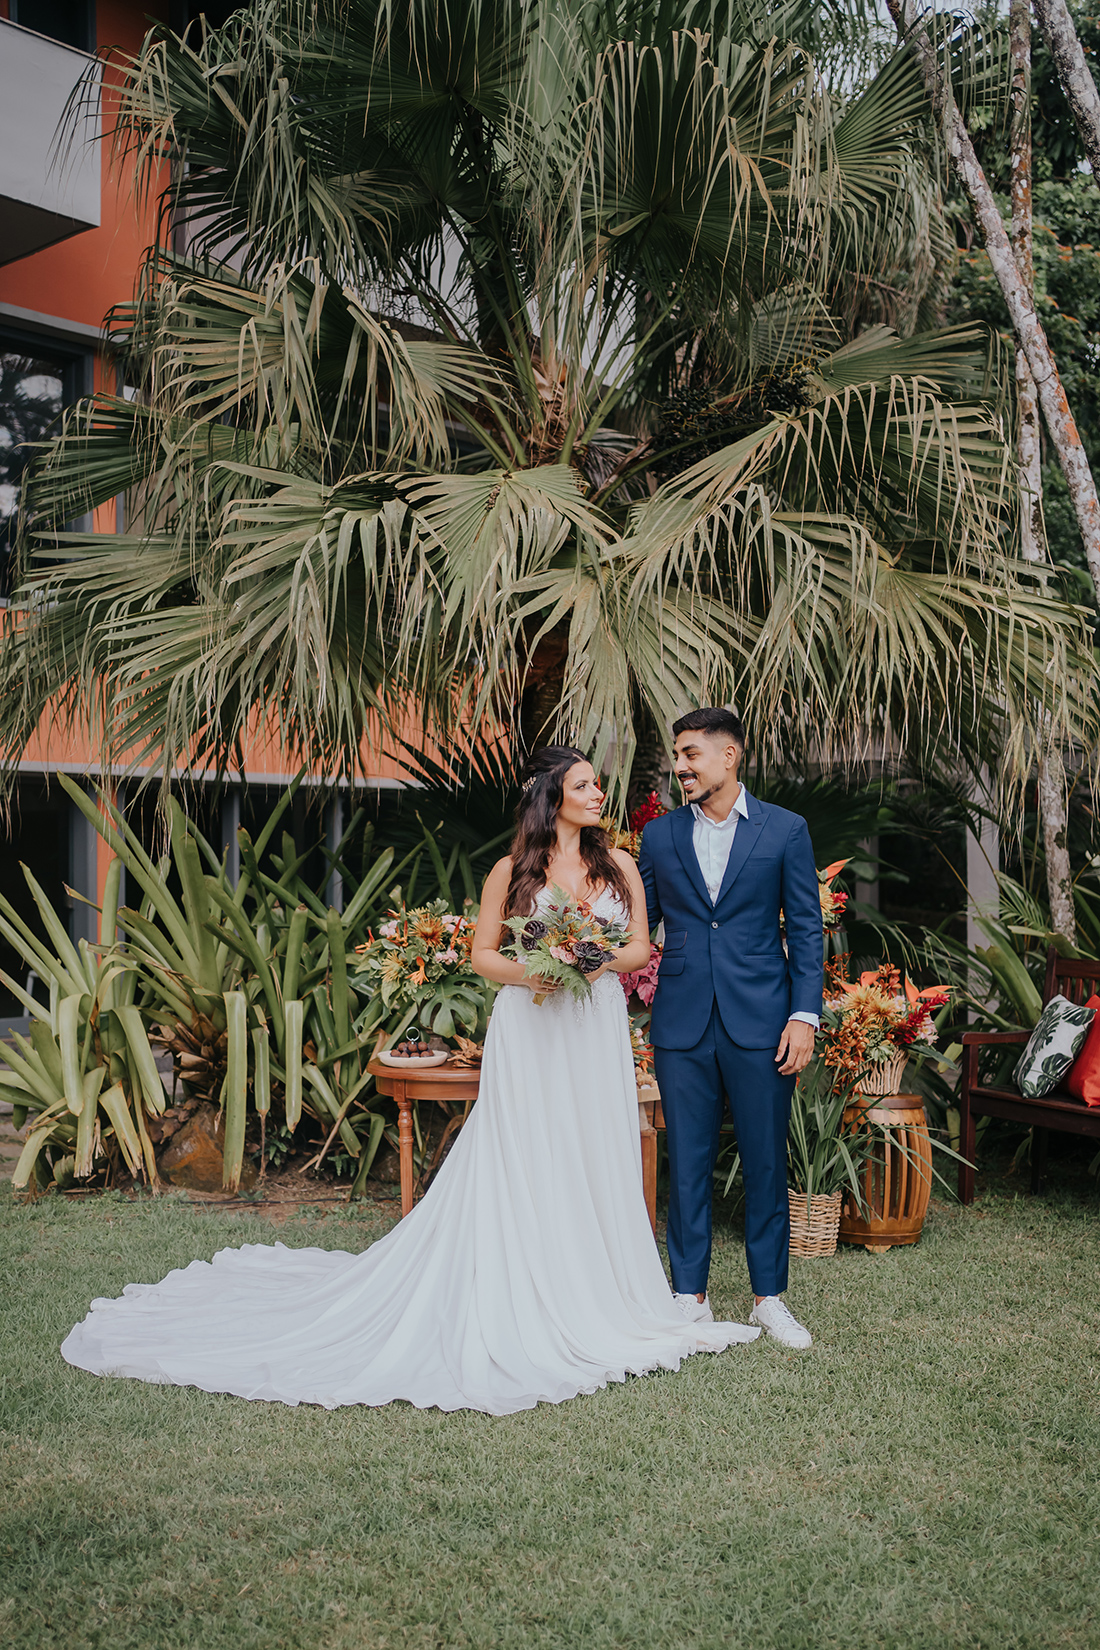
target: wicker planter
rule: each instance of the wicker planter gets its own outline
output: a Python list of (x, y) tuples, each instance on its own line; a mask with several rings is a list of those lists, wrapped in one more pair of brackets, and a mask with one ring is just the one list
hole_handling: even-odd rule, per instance
[(871, 1069), (860, 1081), (860, 1091), (866, 1096), (892, 1096), (899, 1093), (908, 1057), (904, 1052), (894, 1059)]
[(790, 1216), (790, 1254), (804, 1258), (829, 1256), (836, 1252), (843, 1192), (808, 1197), (803, 1193), (788, 1189)]

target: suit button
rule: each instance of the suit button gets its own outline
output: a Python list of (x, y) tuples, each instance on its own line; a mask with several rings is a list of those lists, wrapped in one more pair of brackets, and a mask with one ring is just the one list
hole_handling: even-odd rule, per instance
[(712, 922), (712, 929), (718, 929), (720, 925), (716, 922)]

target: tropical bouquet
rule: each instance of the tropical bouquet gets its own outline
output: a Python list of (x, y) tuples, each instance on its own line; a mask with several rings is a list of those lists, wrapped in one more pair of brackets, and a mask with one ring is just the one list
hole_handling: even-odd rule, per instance
[[(517, 954), (523, 963), (527, 977), (538, 977), (563, 987), (578, 1001), (587, 998), (591, 991), (591, 977), (630, 936), (624, 925), (616, 919), (596, 916), (589, 902), (576, 899), (559, 887), (550, 886), (548, 904), (530, 916), (512, 916), (504, 921), (515, 937)], [(546, 992), (535, 992), (534, 1001), (540, 1005), (545, 1001)]]
[(454, 1039), (459, 1028), (473, 1036), (483, 1031), (488, 1008), (485, 983), (469, 964), (475, 926), (464, 917), (448, 910), (446, 900), (440, 899), (412, 910), (393, 910), (375, 933), (369, 930), (367, 942), (355, 949), (356, 963), (349, 984), (362, 996), (380, 996), (386, 1009), (398, 1011), (400, 1023), (392, 1028), (391, 1038), (399, 1036), (411, 1022), (446, 1039)]
[(934, 1053), (937, 1035), (933, 1014), (950, 1000), (947, 987), (936, 985), (919, 990), (890, 963), (861, 973), (858, 983), (852, 984), (842, 976), (849, 957), (842, 956), (827, 963), (822, 1029), (824, 1065), (832, 1072), (835, 1087), (855, 1086), (867, 1072), (907, 1056), (926, 1056)]

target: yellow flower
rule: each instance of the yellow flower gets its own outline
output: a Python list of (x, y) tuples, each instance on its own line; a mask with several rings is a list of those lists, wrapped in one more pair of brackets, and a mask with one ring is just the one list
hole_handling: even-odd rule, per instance
[(427, 911), (416, 913), (415, 919), (412, 924), (413, 933), (431, 947), (437, 947), (442, 943), (445, 931), (441, 918)]

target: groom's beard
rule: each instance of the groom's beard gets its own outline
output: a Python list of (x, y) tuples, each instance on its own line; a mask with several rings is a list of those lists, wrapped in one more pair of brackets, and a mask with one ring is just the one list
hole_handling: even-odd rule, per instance
[(718, 785), (714, 785), (700, 794), (696, 795), (686, 796), (683, 789), (683, 782), (678, 774), (677, 780), (681, 787), (682, 794), (685, 794), (685, 799), (689, 804), (696, 805), (702, 805), (712, 797), (720, 787)]

